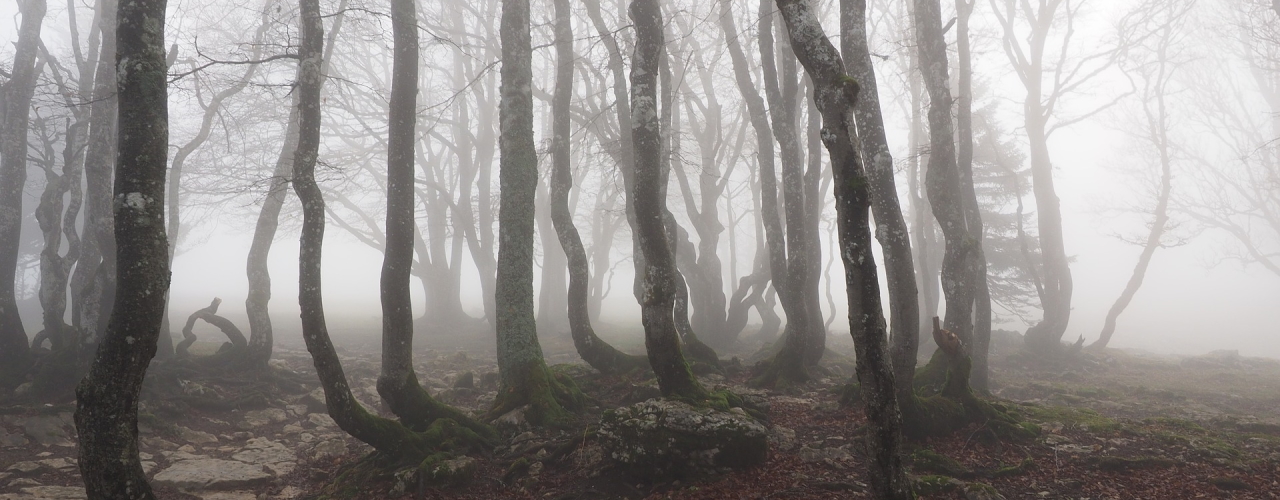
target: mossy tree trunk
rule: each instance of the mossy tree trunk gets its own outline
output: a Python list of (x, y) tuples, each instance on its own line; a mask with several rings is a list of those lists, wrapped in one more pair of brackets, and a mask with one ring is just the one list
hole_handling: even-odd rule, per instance
[(633, 0), (628, 10), (637, 32), (630, 77), (632, 113), (630, 130), (635, 153), (634, 178), (629, 195), (635, 211), (634, 236), (644, 258), (642, 287), (641, 308), (649, 361), (657, 377), (660, 390), (664, 396), (693, 400), (705, 400), (709, 393), (694, 378), (682, 353), (674, 319), (673, 309), (676, 294), (674, 277), (675, 265), (664, 222), (665, 203), (662, 197), (662, 139), (659, 121), (658, 92), (659, 61), (664, 43), (661, 9), (657, 0)]
[(872, 247), (869, 219), (871, 202), (868, 188), (870, 183), (863, 165), (855, 121), (858, 84), (845, 74), (839, 53), (826, 37), (816, 14), (806, 0), (778, 0), (778, 6), (788, 26), (793, 49), (815, 85), (814, 99), (822, 116), (823, 136), (833, 167), (840, 251), (845, 268), (851, 331), (855, 342), (858, 380), (868, 419), (867, 436), (872, 467), (870, 474), (872, 497), (888, 499), (908, 499), (913, 497), (900, 456), (901, 441), (900, 416), (886, 341), (886, 328), (879, 295), (879, 285)]
[(121, 71), (117, 84), (120, 128), (113, 209), (114, 235), (118, 243), (118, 289), (109, 322), (89, 372), (78, 387), (75, 417), (80, 452), (79, 467), (89, 498), (134, 499), (154, 499), (139, 459), (137, 418), (138, 402), (145, 372), (155, 352), (169, 284), (168, 247), (164, 226), (164, 204), (168, 141), (167, 88), (164, 36), (166, 0), (136, 0), (119, 3), (116, 64)]
[(842, 53), (849, 75), (861, 85), (854, 108), (858, 124), (859, 136), (863, 139), (865, 148), (863, 152), (873, 215), (878, 227), (876, 235), (884, 251), (886, 279), (888, 283), (891, 333), (890, 338), (895, 380), (900, 404), (910, 404), (919, 342), (919, 304), (909, 232), (898, 199), (894, 178), (893, 163), (887, 140), (879, 100), (878, 86), (868, 43), (865, 0), (843, 0), (841, 4)]
[(325, 202), (314, 175), (320, 139), (322, 71), (323, 31), (318, 0), (299, 0), (302, 21), (298, 78), (296, 86), (299, 130), (297, 148), (293, 155), (292, 184), (302, 205), (303, 217), (300, 241), (299, 268), (299, 301), (304, 339), (322, 385), (329, 414), (344, 431), (379, 451), (399, 459), (421, 459), (444, 447), (464, 447), (480, 438), (451, 419), (438, 419), (424, 432), (416, 432), (395, 421), (385, 419), (369, 413), (353, 396), (327, 329), (323, 305), (321, 270), (325, 220)]
[(30, 362), (28, 339), (17, 308), (15, 282), (22, 221), (22, 194), (27, 174), (27, 157), (30, 105), (36, 82), (36, 61), (42, 24), (47, 8), (45, 0), (26, 0), (19, 3), (21, 19), (11, 75), (3, 87), (1, 99), (3, 123), (0, 123), (0, 368), (0, 386), (13, 386), (19, 383)]
[(570, 150), (571, 120), (570, 112), (574, 57), (570, 6), (568, 0), (554, 0), (555, 20), (556, 80), (552, 105), (552, 134), (551, 149), (552, 171), (550, 178), (550, 201), (551, 217), (559, 242), (568, 258), (569, 279), (567, 296), (569, 325), (574, 344), (579, 354), (590, 366), (603, 373), (618, 373), (644, 367), (645, 358), (621, 352), (598, 337), (592, 327), (588, 302), (589, 274), (587, 255), (569, 208), (569, 196), (573, 181)]
[(459, 411), (432, 398), (419, 383), (413, 365), (413, 322), (412, 299), (410, 293), (415, 237), (414, 149), (416, 137), (416, 101), (419, 60), (416, 8), (414, 0), (392, 0), (390, 4), (393, 34), (393, 62), (392, 87), (389, 103), (387, 173), (387, 201), (384, 260), (381, 272), (382, 336), (382, 369), (377, 384), (378, 393), (403, 424), (414, 430), (424, 430), (437, 419), (448, 418), (480, 434), (492, 436), (492, 431)]
[(499, 241), (495, 287), (497, 354), (502, 385), (489, 415), (495, 416), (526, 405), (531, 405), (526, 417), (535, 424), (552, 424), (567, 418), (566, 407), (573, 408), (580, 405), (580, 393), (554, 376), (546, 365), (537, 335), (533, 299), (533, 254), (536, 188), (538, 183), (537, 156), (533, 136), (533, 117), (530, 18), (529, 3), (519, 0), (503, 0), (500, 30), (502, 51), (500, 121), (500, 172)]

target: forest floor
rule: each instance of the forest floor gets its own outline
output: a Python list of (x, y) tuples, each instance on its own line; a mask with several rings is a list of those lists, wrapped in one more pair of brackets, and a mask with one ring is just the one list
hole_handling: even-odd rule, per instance
[[(642, 482), (607, 467), (604, 453), (587, 434), (602, 410), (657, 397), (656, 383), (639, 375), (603, 377), (582, 366), (567, 370), (593, 402), (575, 429), (548, 431), (506, 430), (504, 444), (474, 460), (477, 472), (469, 485), (443, 489), (408, 484), (393, 471), (367, 475), (355, 467), (371, 449), (340, 432), (326, 414), (309, 356), (298, 341), (280, 341), (271, 365), (280, 373), (295, 372), (304, 383), (289, 388), (227, 377), (176, 376), (184, 396), (173, 399), (144, 394), (140, 422), (143, 463), (160, 498), (223, 500), (297, 499), (344, 495), (348, 498), (565, 499), (646, 498), (712, 499), (743, 498), (866, 498), (866, 468), (858, 432), (864, 420), (860, 409), (840, 407), (838, 391), (852, 373), (849, 337), (832, 336), (826, 363), (831, 376), (791, 391), (769, 392), (746, 388), (747, 371), (702, 376), (705, 385), (759, 395), (768, 401), (771, 453), (764, 465), (716, 476), (659, 483)], [(909, 462), (925, 499), (995, 498), (1076, 499), (1280, 498), (1280, 361), (1220, 351), (1190, 358), (1114, 350), (1056, 362), (1032, 360), (1016, 348), (1016, 338), (1005, 338), (992, 357), (993, 397), (1043, 430), (1038, 438), (1024, 441), (998, 440), (979, 423), (948, 437), (908, 442)], [(0, 400), (0, 500), (84, 499), (77, 472), (71, 400), (24, 405)], [(419, 335), (416, 357), (420, 379), (441, 400), (477, 412), (485, 410), (496, 395), (496, 366), (491, 337), (455, 332), (449, 335)], [(335, 337), (353, 392), (366, 406), (384, 411), (375, 390), (380, 344), (375, 331)], [(543, 340), (549, 363), (580, 363), (567, 336)], [(474, 374), (474, 388), (453, 387), (466, 371)], [(641, 350), (636, 332), (627, 332), (634, 344), (619, 346), (632, 352)], [(198, 342), (192, 353), (211, 352), (217, 344)]]

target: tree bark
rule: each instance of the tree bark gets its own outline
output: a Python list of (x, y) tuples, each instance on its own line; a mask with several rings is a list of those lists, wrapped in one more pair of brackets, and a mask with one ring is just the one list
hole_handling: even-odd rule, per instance
[(489, 414), (495, 417), (525, 405), (532, 405), (525, 417), (535, 424), (554, 424), (566, 418), (566, 407), (578, 407), (579, 401), (572, 389), (562, 385), (546, 366), (537, 335), (533, 301), (533, 248), (536, 188), (538, 184), (537, 158), (533, 135), (533, 119), (530, 18), (529, 4), (521, 0), (502, 0), (501, 31), (502, 52), (500, 123), (500, 180), (499, 235), (495, 301), (496, 307), (497, 355), (501, 381), (500, 391)]
[[(575, 347), (584, 361), (597, 370), (606, 374), (624, 372), (643, 366), (644, 358), (621, 352), (598, 337), (592, 327), (588, 303), (589, 273), (587, 256), (569, 206), (569, 193), (573, 185), (570, 144), (571, 125), (570, 108), (572, 94), (574, 53), (569, 0), (554, 0), (555, 11), (556, 80), (552, 106), (551, 176), (550, 199), (551, 216), (558, 240), (568, 258), (569, 280), (567, 294), (569, 324)], [(610, 242), (595, 242), (606, 247)]]
[(27, 174), (27, 157), (30, 105), (36, 82), (36, 59), (40, 42), (41, 29), (47, 6), (44, 0), (25, 0), (19, 3), (22, 20), (19, 30), (11, 76), (2, 89), (3, 122), (0, 126), (0, 367), (0, 387), (16, 386), (30, 363), (28, 339), (17, 308), (15, 281), (21, 236), (23, 191)]
[(945, 240), (944, 256), (941, 276), (943, 293), (946, 301), (945, 325), (947, 330), (954, 332), (966, 343), (971, 342), (973, 329), (972, 316), (974, 289), (973, 260), (979, 256), (967, 223), (957, 160), (951, 111), (952, 100), (948, 80), (946, 47), (942, 30), (939, 0), (914, 0), (918, 50), (923, 79), (930, 98), (929, 113), (930, 153), (926, 178), (927, 192), (933, 213), (941, 227)]
[(862, 163), (855, 119), (858, 83), (846, 75), (839, 53), (823, 32), (819, 19), (806, 0), (779, 0), (778, 5), (788, 26), (793, 49), (815, 85), (814, 99), (823, 118), (823, 138), (833, 165), (841, 254), (845, 267), (851, 332), (855, 343), (858, 378), (868, 420), (867, 440), (871, 460), (870, 489), (873, 497), (887, 499), (911, 499), (913, 494), (901, 460), (901, 425), (892, 369), (886, 342), (887, 333), (879, 295), (879, 285), (872, 247), (869, 219), (871, 203), (869, 192), (870, 181)]
[(865, 0), (846, 0), (841, 2), (841, 39), (843, 56), (850, 76), (861, 85), (854, 108), (860, 138), (864, 140), (864, 162), (869, 183), (868, 188), (877, 229), (876, 236), (883, 250), (889, 295), (891, 335), (890, 339), (895, 378), (900, 404), (908, 404), (911, 398), (919, 341), (919, 307), (914, 266), (909, 232), (899, 204), (894, 178), (893, 162), (887, 141), (879, 100), (878, 87), (868, 44)]
[(154, 499), (139, 459), (137, 417), (138, 404), (143, 378), (155, 350), (169, 285), (168, 247), (164, 227), (164, 206), (168, 140), (167, 91), (164, 37), (166, 0), (133, 0), (119, 3), (116, 64), (121, 69), (117, 87), (120, 126), (113, 208), (114, 230), (117, 246), (119, 288), (108, 324), (88, 375), (78, 386), (75, 417), (80, 451), (79, 467), (89, 498), (134, 499)]
[(661, 393), (667, 397), (695, 400), (705, 399), (708, 393), (693, 376), (682, 352), (674, 321), (675, 281), (675, 263), (664, 222), (665, 203), (662, 197), (662, 138), (659, 121), (657, 78), (664, 39), (661, 9), (658, 0), (632, 0), (628, 11), (637, 31), (630, 78), (631, 88), (631, 133), (635, 156), (633, 181), (629, 194), (635, 211), (634, 236), (644, 260), (641, 303), (642, 317), (649, 361), (656, 375)]

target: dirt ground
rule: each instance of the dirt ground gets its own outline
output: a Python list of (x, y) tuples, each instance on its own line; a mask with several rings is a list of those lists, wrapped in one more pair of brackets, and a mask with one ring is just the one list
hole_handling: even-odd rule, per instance
[[(758, 396), (767, 402), (771, 444), (770, 459), (761, 466), (716, 476), (660, 483), (643, 482), (611, 469), (589, 432), (602, 410), (658, 396), (655, 382), (641, 376), (603, 377), (582, 366), (568, 370), (593, 401), (577, 428), (552, 431), (505, 429), (505, 442), (490, 453), (474, 456), (477, 473), (469, 484), (446, 488), (424, 488), (391, 469), (371, 474), (366, 457), (371, 449), (342, 433), (326, 415), (309, 357), (299, 340), (280, 340), (272, 364), (280, 373), (295, 373), (301, 385), (278, 386), (231, 377), (178, 376), (183, 398), (143, 398), (140, 423), (143, 462), (161, 498), (224, 500), (325, 498), (588, 499), (865, 498), (866, 475), (860, 437), (861, 410), (840, 407), (838, 390), (852, 374), (849, 336), (831, 336), (826, 364), (832, 375), (807, 386), (782, 393), (745, 388), (755, 343), (736, 353), (748, 368), (701, 376), (706, 385)], [(992, 361), (993, 396), (1012, 411), (1041, 427), (1039, 438), (1023, 441), (1001, 440), (979, 423), (948, 437), (908, 442), (909, 462), (924, 499), (1091, 499), (1280, 498), (1280, 361), (1219, 352), (1189, 358), (1113, 350), (1052, 364), (1028, 358), (1016, 348), (1017, 338), (998, 339)], [(0, 500), (84, 498), (75, 464), (72, 400), (31, 405), (0, 402)], [(488, 408), (496, 393), (496, 367), (491, 336), (456, 331), (418, 336), (415, 358), (420, 379), (439, 399), (478, 413)], [(352, 390), (367, 407), (385, 412), (376, 393), (380, 343), (375, 331), (339, 327), (335, 337)], [(549, 363), (580, 363), (566, 334), (542, 339)], [(642, 350), (640, 333), (631, 330), (611, 340), (631, 353)], [(474, 375), (475, 387), (453, 387), (467, 371)], [(201, 342), (191, 352), (211, 353), (218, 345)]]

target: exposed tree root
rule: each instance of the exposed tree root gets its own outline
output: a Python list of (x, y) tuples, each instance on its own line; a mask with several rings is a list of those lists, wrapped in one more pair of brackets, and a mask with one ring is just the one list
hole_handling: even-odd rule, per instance
[(526, 421), (535, 426), (568, 427), (573, 423), (573, 414), (584, 407), (586, 398), (572, 379), (566, 374), (548, 367), (541, 360), (527, 365), (526, 373), (516, 379), (523, 380), (523, 387), (510, 386), (501, 388), (492, 407), (486, 415), (485, 420), (493, 420), (509, 412), (525, 406), (529, 407), (525, 414)]
[(444, 419), (450, 420), (476, 434), (482, 441), (491, 443), (498, 438), (493, 428), (467, 415), (463, 412), (451, 406), (437, 401), (421, 386), (415, 375), (408, 378), (401, 387), (390, 387), (391, 382), (387, 379), (378, 378), (378, 390), (380, 394), (396, 394), (394, 398), (384, 398), (397, 416), (402, 424), (414, 431), (424, 431), (437, 421)]

